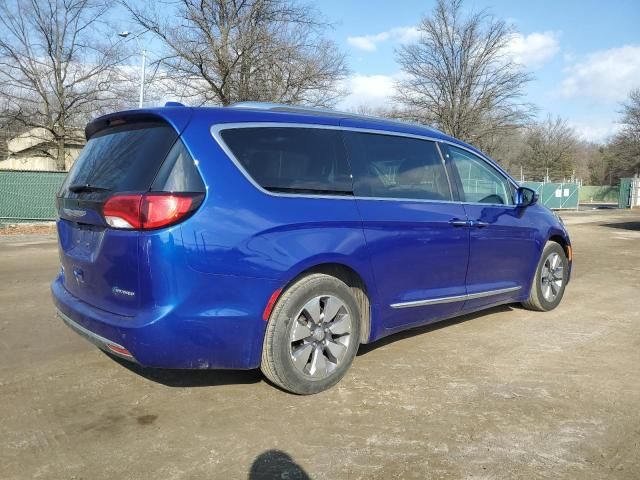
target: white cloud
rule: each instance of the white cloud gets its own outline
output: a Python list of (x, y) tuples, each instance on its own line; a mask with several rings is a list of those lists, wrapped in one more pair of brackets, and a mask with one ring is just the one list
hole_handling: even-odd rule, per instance
[(560, 34), (556, 32), (535, 32), (528, 35), (517, 33), (513, 34), (507, 47), (507, 53), (512, 57), (514, 61), (529, 68), (535, 68), (539, 67), (552, 58), (559, 52), (559, 38)]
[(408, 27), (400, 27), (394, 28), (390, 30), (391, 37), (403, 44), (415, 42), (419, 40), (421, 34), (419, 30), (413, 26)]
[(371, 108), (375, 108), (388, 106), (391, 102), (391, 98), (395, 92), (395, 84), (396, 76), (388, 75), (369, 75), (355, 74), (346, 79), (344, 87), (351, 93), (339, 104), (338, 108), (343, 110), (366, 106)]
[(347, 38), (348, 44), (358, 49), (366, 51), (375, 51), (378, 44), (389, 40), (401, 43), (411, 43), (417, 41), (421, 35), (419, 31), (416, 27), (410, 26), (408, 27), (398, 27), (372, 35), (356, 36)]
[(618, 132), (621, 126), (620, 124), (615, 122), (615, 119), (611, 118), (596, 118), (598, 119), (581, 120), (577, 121), (571, 120), (569, 122), (570, 126), (574, 129), (579, 138), (583, 140), (598, 143), (604, 142)]
[(593, 52), (583, 60), (575, 63), (565, 69), (567, 76), (562, 83), (561, 91), (564, 96), (571, 97), (584, 96), (606, 101), (620, 101), (627, 97), (630, 90), (640, 86), (640, 45), (628, 45), (622, 47)]
[(347, 37), (347, 43), (356, 48), (367, 51), (375, 51), (377, 48), (377, 43), (385, 41), (389, 38), (389, 32), (383, 32), (373, 35), (360, 36), (354, 37)]

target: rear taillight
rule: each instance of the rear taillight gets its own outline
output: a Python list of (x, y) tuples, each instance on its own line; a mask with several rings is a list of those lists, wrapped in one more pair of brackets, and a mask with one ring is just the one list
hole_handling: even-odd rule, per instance
[(168, 226), (184, 219), (197, 209), (202, 202), (203, 194), (176, 193), (146, 193), (144, 194), (117, 194), (110, 197), (103, 206), (103, 214), (107, 224), (114, 228), (125, 229), (154, 229)]

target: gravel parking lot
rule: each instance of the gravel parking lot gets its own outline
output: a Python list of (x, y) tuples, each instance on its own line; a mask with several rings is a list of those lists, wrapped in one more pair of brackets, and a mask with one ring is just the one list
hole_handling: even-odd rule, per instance
[(267, 384), (258, 372), (187, 372), (138, 370), (115, 361), (70, 331), (55, 316), (47, 286), (59, 268), (55, 238), (49, 235), (0, 236), (0, 419), (0, 479), (161, 479), (310, 478), (314, 479), (459, 478), (487, 479), (500, 478), (640, 479), (640, 211), (583, 211), (564, 214), (574, 242), (574, 273), (562, 306), (546, 315), (508, 306), (401, 334), (362, 348), (346, 378), (334, 389), (308, 398), (287, 394)]

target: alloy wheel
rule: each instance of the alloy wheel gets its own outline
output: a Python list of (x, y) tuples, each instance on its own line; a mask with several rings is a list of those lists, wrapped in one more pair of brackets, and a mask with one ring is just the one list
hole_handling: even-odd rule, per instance
[(338, 367), (345, 356), (350, 345), (353, 319), (344, 301), (334, 295), (321, 295), (313, 298), (307, 302), (296, 316), (290, 330), (290, 353), (292, 362), (298, 371), (315, 379), (322, 379), (327, 377)]
[(561, 290), (564, 278), (564, 262), (558, 253), (553, 252), (545, 259), (542, 270), (540, 280), (542, 294), (546, 301), (553, 302), (556, 298)]

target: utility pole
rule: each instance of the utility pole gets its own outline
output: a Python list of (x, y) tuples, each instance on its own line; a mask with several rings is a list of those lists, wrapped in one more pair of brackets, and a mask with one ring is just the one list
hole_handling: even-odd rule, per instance
[[(145, 74), (146, 70), (146, 56), (147, 52), (146, 49), (141, 49), (141, 72), (139, 94), (139, 100), (138, 107), (142, 108), (144, 100)], [(149, 30), (145, 30), (133, 36), (136, 41), (139, 50), (140, 49), (140, 45), (138, 37), (143, 34)], [(124, 39), (128, 37), (132, 34), (128, 31), (124, 31), (117, 34)]]
[(141, 77), (139, 97), (139, 108), (143, 108), (144, 93), (145, 79), (146, 57), (146, 50), (142, 49), (142, 56)]

